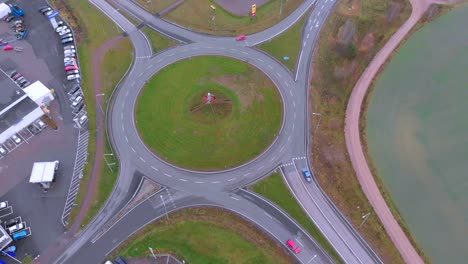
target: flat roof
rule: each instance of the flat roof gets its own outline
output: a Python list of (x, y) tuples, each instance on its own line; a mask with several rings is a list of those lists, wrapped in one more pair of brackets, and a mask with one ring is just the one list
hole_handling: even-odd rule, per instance
[(11, 79), (2, 71), (0, 71), (0, 113), (4, 111), (4, 109), (9, 107), (10, 105), (15, 103), (16, 102), (24, 96), (25, 96), (25, 92), (18, 86), (17, 86), (15, 82)]
[(54, 178), (55, 171), (56, 161), (51, 161), (53, 162), (34, 162), (29, 182), (32, 183), (39, 183), (52, 182)]
[(0, 251), (2, 250), (9, 245), (12, 241), (11, 237), (8, 234), (5, 229), (1, 226), (0, 227)]
[(11, 108), (0, 115), (0, 134), (1, 134), (8, 129), (16, 124), (20, 122), (29, 114), (38, 108), (40, 109), (38, 105), (32, 100), (28, 97), (26, 97)]

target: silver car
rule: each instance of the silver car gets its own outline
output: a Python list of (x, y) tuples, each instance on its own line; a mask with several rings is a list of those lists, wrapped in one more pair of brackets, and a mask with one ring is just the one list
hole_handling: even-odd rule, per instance
[(72, 81), (70, 80), (75, 80), (80, 78), (80, 75), (78, 74), (70, 74), (72, 75), (67, 75), (67, 80)]
[(21, 138), (19, 137), (15, 134), (11, 137), (15, 143), (18, 144), (22, 142)]

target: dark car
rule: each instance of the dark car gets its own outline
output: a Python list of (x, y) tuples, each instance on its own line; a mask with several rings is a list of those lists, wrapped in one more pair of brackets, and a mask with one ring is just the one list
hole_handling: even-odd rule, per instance
[(67, 38), (61, 40), (62, 44), (65, 44), (73, 42), (73, 38), (71, 37)]
[(82, 101), (77, 107), (73, 109), (72, 113), (74, 114), (78, 114), (82, 110), (84, 109), (84, 104)]
[(17, 73), (12, 77), (13, 81), (15, 81), (19, 78), (23, 76), (21, 75), (23, 74)]
[(118, 256), (119, 257), (115, 258), (114, 262), (116, 262), (118, 264), (128, 264), (126, 262), (122, 257)]
[(9, 78), (13, 78), (13, 76), (15, 76), (18, 72), (16, 70), (12, 70), (14, 71), (10, 72), (9, 76), (11, 77)]
[(14, 16), (10, 15), (6, 17), (5, 20), (7, 22), (9, 22), (15, 18)]
[(69, 94), (73, 94), (77, 92), (80, 88), (80, 86), (76, 85), (78, 86), (74, 86), (74, 88), (72, 88), (69, 92)]
[(8, 228), (17, 224), (21, 222), (21, 219), (19, 217), (5, 221), (4, 225), (7, 229)]
[(52, 8), (48, 7), (46, 7), (39, 10), (42, 14), (46, 14), (45, 13), (52, 10)]

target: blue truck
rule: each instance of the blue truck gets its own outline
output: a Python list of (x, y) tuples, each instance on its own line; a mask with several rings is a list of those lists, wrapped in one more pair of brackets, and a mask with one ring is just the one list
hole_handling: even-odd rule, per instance
[(14, 16), (18, 18), (19, 17), (25, 16), (24, 15), (25, 13), (23, 9), (16, 5), (10, 5), (11, 13)]

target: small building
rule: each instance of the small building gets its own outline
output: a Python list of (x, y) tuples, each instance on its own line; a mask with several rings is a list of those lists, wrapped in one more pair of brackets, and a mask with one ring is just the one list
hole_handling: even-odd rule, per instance
[(29, 182), (39, 184), (45, 190), (49, 189), (51, 187), (51, 183), (55, 181), (55, 175), (59, 165), (59, 161), (53, 161), (49, 162), (34, 162)]
[(2, 18), (6, 16), (11, 13), (11, 11), (10, 7), (6, 4), (5, 3), (1, 3), (0, 6), (0, 18)]
[(0, 251), (4, 251), (2, 250), (7, 247), (12, 241), (12, 239), (3, 227), (0, 224)]
[(37, 81), (23, 89), (22, 89), (4, 73), (0, 71), (0, 144), (3, 143), (16, 133), (20, 131), (45, 114), (41, 108), (41, 107), (49, 105), (54, 98), (50, 90), (39, 81)]

